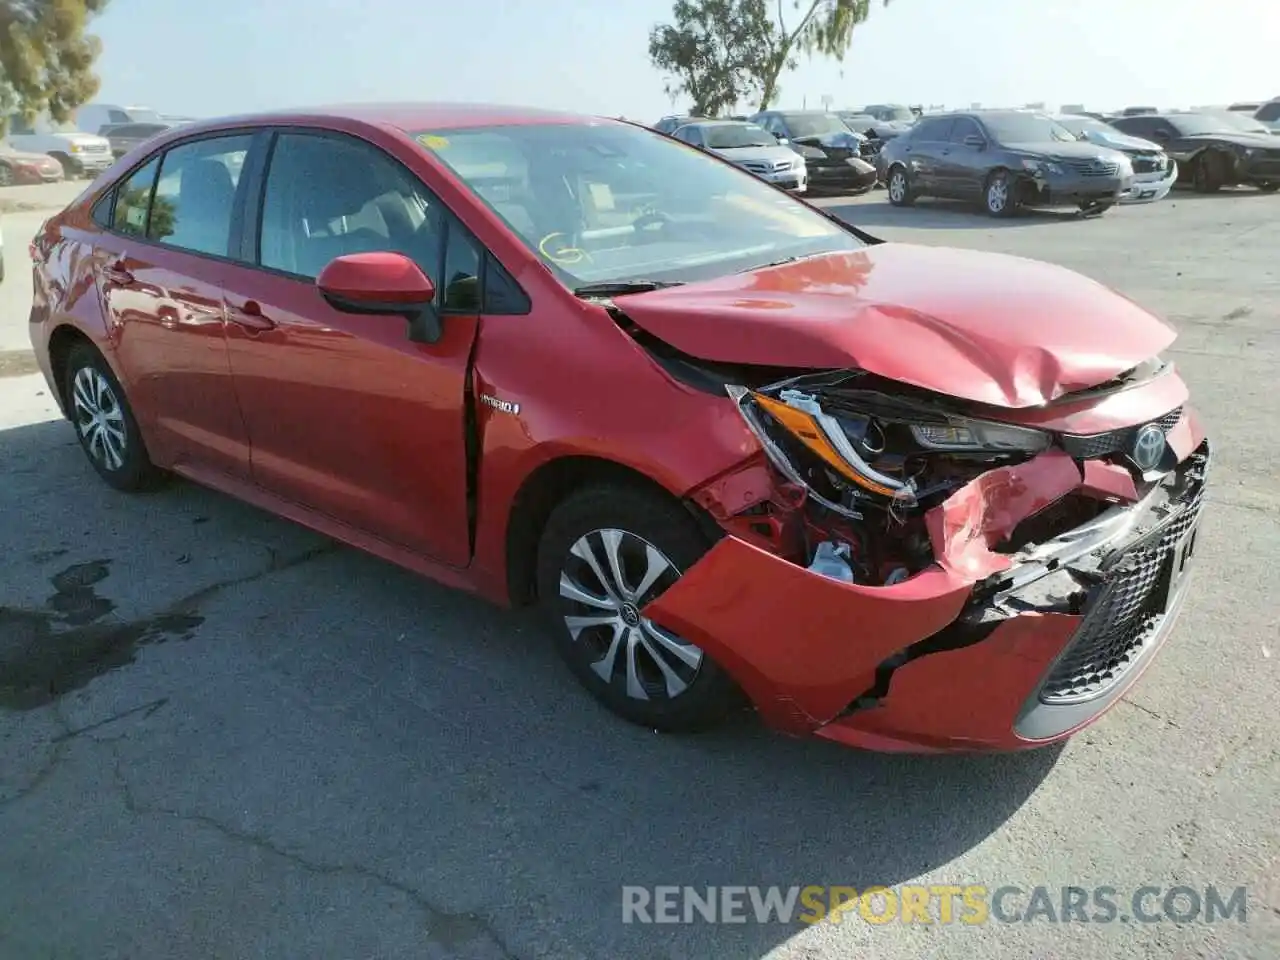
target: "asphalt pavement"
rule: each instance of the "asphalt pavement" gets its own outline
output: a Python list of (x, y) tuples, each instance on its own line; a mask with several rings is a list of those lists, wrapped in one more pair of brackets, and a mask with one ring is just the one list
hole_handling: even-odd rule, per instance
[[(1191, 597), (1175, 634), (1138, 687), (1101, 722), (1063, 748), (999, 757), (886, 757), (772, 735), (747, 718), (698, 737), (665, 737), (616, 721), (577, 688), (530, 617), (485, 605), (189, 483), (137, 498), (110, 492), (91, 471), (38, 376), (23, 373), (30, 277), (19, 252), (49, 210), (77, 191), (71, 186), (0, 189), (8, 272), (0, 297), (0, 493), (0, 958), (294, 958), (826, 960), (881, 958), (1273, 960), (1280, 955), (1280, 674), (1280, 461), (1264, 442), (1280, 408), (1280, 199), (1241, 190), (1113, 211), (1095, 221), (1040, 214), (998, 223), (950, 203), (894, 211), (880, 193), (821, 202), (887, 239), (1002, 251), (1058, 262), (1105, 282), (1167, 317), (1181, 333), (1173, 351), (1218, 444)], [(1114, 886), (1122, 903), (1139, 887), (1248, 888), (1247, 915), (1213, 923), (1111, 922), (866, 923), (855, 910), (839, 923), (623, 924), (623, 886), (939, 884), (1060, 888)]]

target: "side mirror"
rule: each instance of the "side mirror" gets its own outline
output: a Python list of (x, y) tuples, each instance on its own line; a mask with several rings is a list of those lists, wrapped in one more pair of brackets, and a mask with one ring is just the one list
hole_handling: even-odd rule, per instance
[(963, 142), (967, 146), (979, 149), (985, 149), (987, 144), (985, 139), (979, 135), (970, 134), (965, 137)]
[(327, 302), (337, 310), (354, 314), (401, 316), (408, 320), (410, 339), (418, 342), (437, 343), (442, 334), (440, 318), (434, 307), (435, 286), (414, 261), (400, 253), (383, 251), (339, 256), (325, 266), (316, 280), (317, 287)]

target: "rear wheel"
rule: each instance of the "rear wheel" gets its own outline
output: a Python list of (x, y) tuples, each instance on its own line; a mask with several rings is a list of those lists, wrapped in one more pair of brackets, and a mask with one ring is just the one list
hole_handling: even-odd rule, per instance
[(905, 167), (896, 164), (890, 171), (886, 184), (886, 188), (889, 200), (892, 205), (902, 207), (911, 205), (915, 198), (910, 185)]
[(602, 703), (629, 721), (663, 731), (693, 731), (716, 723), (734, 706), (737, 691), (729, 676), (700, 649), (642, 616), (643, 607), (675, 583), (712, 545), (692, 517), (678, 504), (660, 494), (620, 484), (587, 488), (571, 496), (552, 513), (540, 542), (537, 573), (539, 601), (554, 631), (560, 654), (583, 685)]
[(1258, 185), (1258, 189), (1263, 192), (1270, 193), (1280, 190), (1280, 182), (1267, 182)]
[(1016, 185), (1007, 170), (992, 171), (986, 182), (984, 189), (984, 205), (987, 213), (994, 217), (1010, 217), (1016, 213), (1019, 205), (1016, 193)]
[(83, 450), (96, 471), (111, 487), (128, 492), (152, 489), (164, 480), (165, 474), (152, 463), (144, 445), (136, 419), (120, 384), (99, 352), (88, 343), (78, 343), (69, 352), (65, 375), (66, 407)]

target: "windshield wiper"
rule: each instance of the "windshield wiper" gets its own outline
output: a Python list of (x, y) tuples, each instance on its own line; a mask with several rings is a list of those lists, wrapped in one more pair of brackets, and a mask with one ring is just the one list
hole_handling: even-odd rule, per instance
[(606, 297), (647, 292), (682, 285), (677, 281), (665, 281), (642, 279), (634, 280), (606, 281), (582, 285), (574, 289), (574, 295), (580, 297)]

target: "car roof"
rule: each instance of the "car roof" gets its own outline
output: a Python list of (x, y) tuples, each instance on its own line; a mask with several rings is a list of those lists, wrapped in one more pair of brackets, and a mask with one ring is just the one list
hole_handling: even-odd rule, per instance
[(186, 130), (222, 127), (230, 125), (269, 125), (273, 123), (343, 121), (362, 122), (409, 131), (494, 126), (552, 124), (583, 124), (600, 122), (603, 118), (574, 113), (511, 105), (446, 102), (403, 102), (399, 103), (369, 103), (328, 105), (213, 118), (189, 125)]
[(729, 118), (712, 118), (710, 119), (698, 119), (684, 125), (685, 126), (705, 126), (734, 125), (741, 126), (745, 125), (758, 126), (758, 124), (748, 120), (737, 120)]

